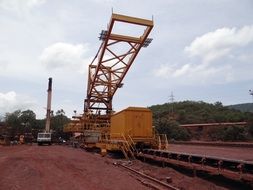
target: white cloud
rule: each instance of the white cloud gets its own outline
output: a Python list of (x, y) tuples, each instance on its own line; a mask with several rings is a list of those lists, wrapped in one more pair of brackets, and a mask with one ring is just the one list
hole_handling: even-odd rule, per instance
[(245, 46), (253, 42), (253, 26), (245, 26), (239, 29), (235, 28), (229, 28), (223, 27), (225, 28), (218, 29), (213, 32), (210, 32), (196, 38), (190, 45), (190, 46), (185, 47), (185, 52), (187, 52), (191, 57), (196, 56), (198, 56), (202, 58), (204, 62), (210, 62), (214, 60), (216, 60), (229, 54), (233, 49)]
[(34, 7), (42, 4), (47, 0), (0, 0), (0, 9), (4, 9), (9, 11), (20, 12), (24, 12), (28, 11)]
[(40, 60), (43, 65), (49, 70), (53, 69), (54, 70), (59, 70), (68, 69), (78, 71), (81, 73), (83, 73), (87, 70), (87, 66), (90, 62), (91, 58), (87, 58), (86, 52), (87, 53), (89, 49), (87, 44), (78, 44), (74, 45), (72, 44), (59, 42), (52, 45), (44, 49), (40, 57)]
[(174, 83), (187, 84), (205, 84), (207, 83), (218, 84), (230, 82), (234, 80), (233, 70), (232, 70), (231, 66), (227, 65), (225, 65), (217, 67), (211, 67), (207, 64), (195, 64), (189, 63), (181, 66), (175, 65), (169, 66), (171, 65), (162, 65), (156, 70), (155, 71), (155, 76), (165, 78)]
[[(245, 75), (248, 71), (253, 69), (253, 66), (249, 66), (249, 61), (253, 57), (249, 54), (242, 53), (249, 46), (251, 47), (251, 43), (253, 42), (253, 26), (245, 26), (239, 29), (233, 28), (224, 28), (218, 29), (213, 32), (210, 32), (198, 37), (188, 46), (184, 50), (189, 54), (191, 63), (172, 65), (161, 65), (155, 72), (156, 76), (165, 78), (171, 80), (178, 83), (189, 84), (218, 84), (251, 79), (251, 75)], [(202, 59), (193, 59), (193, 57), (199, 57)], [(240, 67), (237, 65), (240, 64)]]
[(9, 63), (9, 62), (5, 60), (1, 60), (0, 58), (0, 71), (4, 70), (3, 71), (7, 68), (7, 67)]
[(165, 64), (162, 64), (157, 70), (156, 69), (154, 74), (159, 77), (168, 78), (170, 77), (170, 74), (171, 76), (174, 70), (172, 67)]
[(175, 71), (173, 74), (173, 76), (178, 77), (182, 76), (188, 73), (191, 69), (190, 64), (186, 64), (184, 65), (180, 68), (176, 70)]
[(238, 60), (242, 62), (245, 62), (252, 63), (253, 57), (253, 53), (249, 54), (243, 54), (238, 57)]
[(18, 94), (14, 91), (9, 91), (11, 92), (4, 93), (0, 93), (0, 115), (3, 115), (8, 112), (12, 112), (18, 109), (22, 109), (20, 110), (26, 109), (30, 109), (34, 106), (35, 102), (32, 98), (29, 97), (24, 95), (20, 95)]

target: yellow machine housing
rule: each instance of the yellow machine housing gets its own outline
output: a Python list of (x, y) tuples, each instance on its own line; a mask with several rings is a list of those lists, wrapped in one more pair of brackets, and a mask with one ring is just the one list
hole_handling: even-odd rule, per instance
[(110, 140), (117, 140), (122, 139), (122, 136), (130, 136), (133, 140), (135, 142), (142, 142), (149, 141), (153, 138), (152, 119), (152, 114), (151, 110), (147, 108), (133, 107), (128, 107), (128, 108), (121, 111), (111, 116)]
[(137, 149), (141, 149), (145, 147), (152, 147), (152, 148), (157, 146), (157, 141), (152, 124), (152, 114), (151, 110), (147, 108), (135, 107), (128, 107), (128, 108), (116, 113), (111, 116), (111, 120), (110, 131), (108, 135), (101, 135), (100, 141), (96, 143), (96, 147), (101, 149), (101, 154), (104, 155), (108, 151), (121, 151), (126, 158), (134, 158), (134, 155), (137, 151)]

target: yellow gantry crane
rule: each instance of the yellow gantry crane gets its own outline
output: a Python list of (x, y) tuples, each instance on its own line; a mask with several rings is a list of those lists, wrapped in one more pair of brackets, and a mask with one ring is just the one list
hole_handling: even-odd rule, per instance
[[(148, 37), (153, 27), (153, 20), (149, 20), (145, 19), (127, 16), (113, 13), (110, 20), (107, 30), (102, 30), (99, 37), (102, 42), (96, 55), (89, 67), (87, 91), (87, 96), (84, 102), (84, 113), (80, 116), (76, 116), (74, 120), (64, 128), (64, 132), (81, 132), (85, 135), (84, 142), (89, 142), (93, 141), (97, 143), (97, 139), (105, 138), (110, 135), (111, 117), (113, 113), (112, 104), (113, 97), (117, 90), (123, 86), (122, 82), (128, 71), (142, 47), (146, 47), (151, 43), (152, 39)], [(127, 27), (131, 27), (132, 32), (137, 29), (139, 30), (133, 35), (124, 34), (127, 32), (118, 30)]]

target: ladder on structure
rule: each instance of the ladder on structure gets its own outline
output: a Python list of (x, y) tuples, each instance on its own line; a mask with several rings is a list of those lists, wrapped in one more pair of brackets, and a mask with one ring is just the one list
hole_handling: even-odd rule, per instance
[(123, 153), (126, 159), (135, 159), (135, 153), (137, 152), (134, 141), (133, 140), (129, 134), (127, 137), (123, 134), (122, 135), (123, 140), (121, 146), (121, 150)]
[(158, 136), (157, 134), (158, 148), (160, 150), (168, 150), (169, 149), (169, 145), (168, 141), (167, 136), (166, 134), (159, 134)]

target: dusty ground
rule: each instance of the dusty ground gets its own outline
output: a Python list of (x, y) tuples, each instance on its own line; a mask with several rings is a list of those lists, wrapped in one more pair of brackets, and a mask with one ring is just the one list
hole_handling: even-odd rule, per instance
[(31, 146), (23, 145), (22, 146), (4, 147), (0, 147), (0, 189), (25, 189), (27, 190), (44, 189), (48, 190), (53, 189), (65, 190), (75, 189), (86, 190), (96, 189), (103, 190), (120, 189), (124, 190), (129, 189), (130, 184), (132, 189), (149, 189), (131, 177), (125, 172), (115, 167), (105, 159), (103, 159), (98, 155), (91, 154), (79, 149), (74, 149), (69, 147), (59, 146), (39, 146), (35, 145)]
[(169, 150), (172, 151), (188, 153), (199, 154), (211, 156), (228, 158), (229, 159), (235, 159), (249, 161), (253, 161), (253, 148), (232, 147), (222, 147), (206, 146), (190, 145), (186, 145), (170, 144), (169, 146)]
[[(115, 161), (120, 161), (107, 157), (102, 157), (98, 154), (87, 152), (81, 149), (75, 149), (70, 147), (53, 145), (52, 146), (22, 145), (18, 146), (0, 147), (0, 189), (10, 189), (14, 190), (18, 189), (35, 190), (70, 190), (68, 189), (79, 190), (115, 190), (150, 189), (142, 184), (135, 175), (121, 167), (114, 165)], [(184, 175), (170, 168), (163, 168), (149, 165), (136, 160), (130, 166), (144, 173), (164, 181), (166, 177), (172, 177), (172, 185), (173, 185), (181, 189), (200, 190), (213, 190), (230, 189), (228, 188), (221, 187), (212, 183), (196, 177), (192, 177)]]

